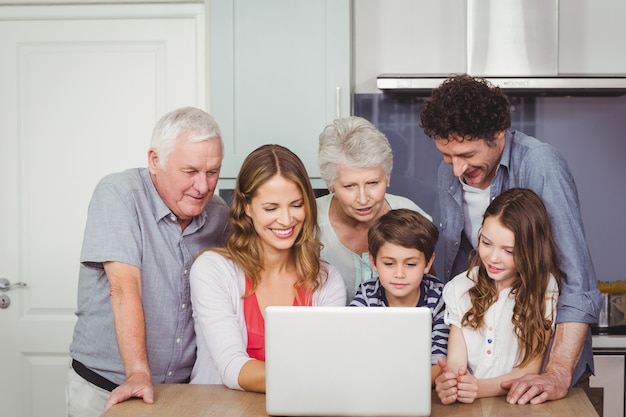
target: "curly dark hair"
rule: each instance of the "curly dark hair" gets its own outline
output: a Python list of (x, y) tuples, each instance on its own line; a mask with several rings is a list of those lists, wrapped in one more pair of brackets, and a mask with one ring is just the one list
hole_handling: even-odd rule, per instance
[(432, 92), (430, 98), (425, 101), (421, 110), (421, 126), (428, 137), (435, 139), (448, 139), (452, 136), (458, 136), (463, 139), (472, 140), (481, 139), (491, 142), (495, 137), (495, 133), (509, 128), (511, 124), (510, 106), (508, 98), (501, 89), (483, 78), (463, 74), (451, 76)]

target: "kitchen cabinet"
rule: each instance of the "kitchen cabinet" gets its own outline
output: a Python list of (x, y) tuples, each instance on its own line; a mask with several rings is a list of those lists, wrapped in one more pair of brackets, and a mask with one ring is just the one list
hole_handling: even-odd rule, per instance
[(466, 0), (359, 0), (354, 2), (354, 76), (356, 93), (380, 93), (376, 86), (376, 76), (383, 73), (428, 74), (445, 74), (466, 72), (467, 39)]
[(617, 335), (605, 336), (593, 336), (595, 375), (590, 377), (590, 388), (603, 388), (603, 415), (600, 417), (623, 417), (625, 409), (626, 354), (626, 336)]
[(622, 0), (568, 0), (559, 2), (559, 75), (626, 75), (626, 54), (622, 53), (623, 46), (626, 42), (626, 33), (623, 29), (623, 21), (626, 14), (626, 3)]
[(287, 146), (302, 159), (311, 177), (319, 177), (317, 162), (318, 137), (324, 127), (336, 118), (351, 115), (350, 84), (351, 52), (350, 0), (211, 0), (209, 5), (210, 83), (210, 111), (219, 122), (225, 144), (225, 153), (221, 178), (235, 178), (244, 158), (259, 145), (275, 143)]
[(543, 76), (599, 76), (626, 75), (626, 54), (621, 53), (626, 39), (626, 33), (623, 29), (623, 19), (626, 14), (626, 3), (622, 0), (523, 0), (502, 0), (489, 2), (478, 0), (359, 0), (355, 5), (355, 84), (357, 93), (375, 93), (375, 77), (381, 74), (409, 74), (423, 76), (435, 75), (440, 76), (465, 72), (475, 75), (491, 77)]

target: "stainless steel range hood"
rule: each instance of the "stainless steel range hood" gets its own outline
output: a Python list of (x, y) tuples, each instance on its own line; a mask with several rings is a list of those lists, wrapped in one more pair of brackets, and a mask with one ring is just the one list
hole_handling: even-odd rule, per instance
[(626, 76), (613, 76), (589, 74), (564, 74), (559, 72), (559, 0), (466, 0), (467, 33), (466, 38), (466, 68), (461, 71), (452, 71), (440, 74), (382, 74), (377, 77), (377, 88), (384, 91), (420, 95), (427, 95), (453, 73), (464, 73), (484, 77), (510, 94), (556, 96), (582, 95), (590, 96), (621, 95), (626, 94)]
[[(618, 96), (626, 94), (626, 77), (526, 77), (485, 77), (488, 81), (504, 90), (507, 94), (516, 95), (551, 96)], [(377, 77), (377, 87), (381, 90), (400, 94), (429, 95), (432, 90), (440, 85), (448, 77), (443, 75), (428, 76), (413, 74), (382, 74)]]

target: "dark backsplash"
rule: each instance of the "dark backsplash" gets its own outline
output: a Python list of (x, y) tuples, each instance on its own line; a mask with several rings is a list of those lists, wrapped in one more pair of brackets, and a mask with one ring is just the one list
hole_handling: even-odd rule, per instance
[[(411, 199), (427, 212), (432, 214), (436, 208), (436, 183), (437, 169), (441, 161), (441, 156), (435, 146), (434, 141), (426, 136), (420, 126), (420, 119), (419, 115), (423, 99), (406, 95), (368, 94), (356, 94), (354, 105), (354, 114), (370, 121), (388, 137), (394, 152), (394, 165), (389, 192), (393, 194), (402, 195)], [(535, 97), (511, 97), (512, 127), (530, 135), (535, 135)]]
[[(577, 185), (586, 235), (598, 279), (606, 282), (625, 279), (626, 263), (624, 237), (626, 233), (626, 141), (626, 96), (616, 97), (550, 97), (510, 96), (512, 115), (512, 127), (555, 146), (565, 157)], [(437, 208), (436, 189), (437, 168), (442, 159), (432, 139), (426, 137), (419, 125), (419, 113), (423, 99), (404, 95), (374, 94), (356, 94), (353, 113), (369, 120), (388, 136), (394, 151), (394, 165), (389, 192), (410, 198), (429, 213), (434, 214)]]

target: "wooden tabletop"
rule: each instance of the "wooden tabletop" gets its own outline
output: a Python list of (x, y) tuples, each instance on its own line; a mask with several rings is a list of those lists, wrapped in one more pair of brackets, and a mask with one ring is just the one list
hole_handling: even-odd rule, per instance
[[(265, 395), (232, 390), (220, 385), (169, 384), (165, 385), (155, 385), (155, 404), (144, 404), (141, 399), (134, 399), (115, 405), (101, 417), (181, 417), (206, 417), (210, 416), (241, 417), (267, 416), (265, 409)], [(576, 388), (571, 390), (565, 399), (534, 405), (510, 405), (505, 402), (505, 397), (499, 397), (479, 399), (474, 404), (463, 404), (441, 405), (436, 397), (433, 397), (431, 417), (445, 416), (450, 417), (469, 417), (504, 416), (511, 417), (524, 416), (577, 417), (597, 417), (598, 415), (583, 390)]]

